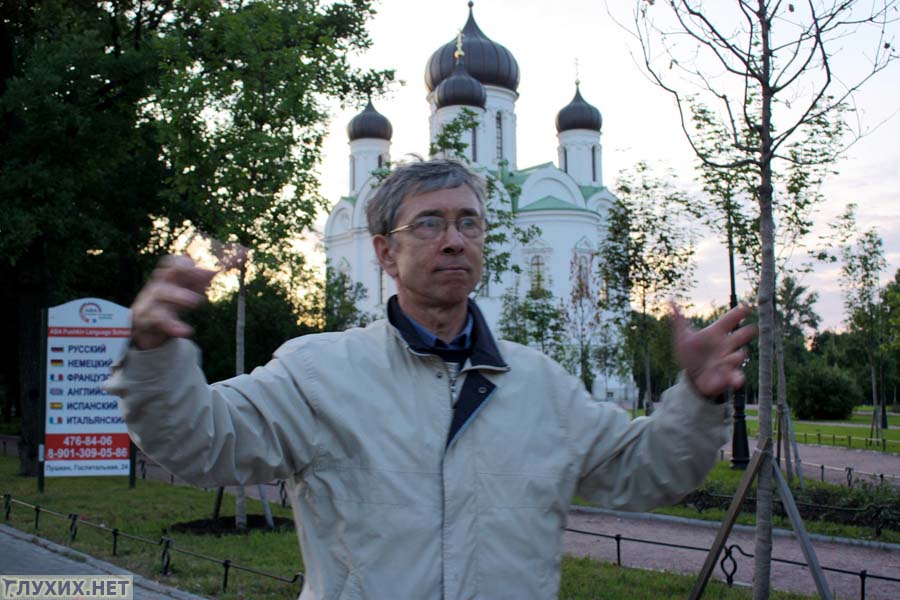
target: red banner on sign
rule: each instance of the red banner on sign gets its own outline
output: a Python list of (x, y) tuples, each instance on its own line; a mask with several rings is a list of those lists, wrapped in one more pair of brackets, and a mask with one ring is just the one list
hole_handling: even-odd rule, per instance
[(113, 337), (130, 337), (130, 328), (112, 327), (48, 327), (48, 337), (102, 337), (106, 338)]
[(76, 434), (47, 434), (45, 438), (45, 460), (49, 461), (70, 460), (124, 460), (129, 458), (130, 439), (127, 433), (80, 433)]

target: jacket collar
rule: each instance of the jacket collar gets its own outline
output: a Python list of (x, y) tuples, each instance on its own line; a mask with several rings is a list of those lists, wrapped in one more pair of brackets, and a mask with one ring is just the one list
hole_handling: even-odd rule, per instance
[[(497, 370), (509, 370), (508, 365), (504, 360), (478, 306), (472, 299), (468, 299), (468, 311), (473, 320), (472, 336), (473, 340), (471, 351), (468, 356), (471, 362), (471, 368), (489, 368)], [(411, 350), (420, 354), (435, 354), (434, 350), (424, 341), (408, 318), (399, 307), (399, 302), (395, 294), (388, 300), (387, 313), (388, 320)]]

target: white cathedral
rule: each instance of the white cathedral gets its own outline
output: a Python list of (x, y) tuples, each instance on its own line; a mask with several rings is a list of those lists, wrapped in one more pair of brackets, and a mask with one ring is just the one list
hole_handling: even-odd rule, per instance
[[(489, 39), (476, 24), (469, 1), (469, 15), (461, 36), (437, 49), (426, 64), (425, 81), (430, 109), (430, 141), (465, 108), (477, 114), (479, 124), (468, 134), (466, 155), (475, 171), (487, 171), (522, 190), (511, 208), (518, 227), (537, 225), (541, 233), (526, 246), (510, 246), (511, 262), (520, 266), (521, 275), (505, 272), (502, 283), (492, 281), (482, 286), (476, 300), (496, 336), (502, 295), (517, 283), (522, 295), (538, 277), (560, 302), (568, 300), (572, 286), (570, 273), (573, 260), (596, 253), (605, 230), (606, 212), (614, 196), (603, 184), (600, 111), (582, 98), (576, 81), (575, 98), (555, 116), (558, 134), (557, 163), (549, 162), (525, 168), (518, 167), (516, 152), (516, 105), (520, 75), (517, 61), (507, 48)], [(324, 244), (329, 265), (365, 286), (368, 294), (363, 311), (383, 315), (385, 302), (395, 292), (394, 283), (381, 269), (374, 254), (366, 222), (366, 204), (373, 195), (376, 182), (371, 173), (386, 164), (390, 157), (392, 126), (387, 118), (375, 110), (371, 102), (347, 126), (349, 141), (349, 193), (333, 206), (325, 227)], [(596, 396), (629, 402), (636, 394), (633, 384), (627, 379), (597, 375), (594, 385)]]

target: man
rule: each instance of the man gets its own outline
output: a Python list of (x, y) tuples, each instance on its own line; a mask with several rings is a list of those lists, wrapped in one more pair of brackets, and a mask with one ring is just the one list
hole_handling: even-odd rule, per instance
[(691, 331), (676, 311), (678, 352), (685, 374), (652, 417), (632, 420), (621, 410), (591, 398), (580, 382), (539, 351), (494, 339), (469, 294), (481, 279), (485, 216), (484, 181), (455, 161), (435, 160), (400, 166), (382, 184), (367, 207), (368, 224), (379, 264), (396, 282), (398, 294), (389, 301), (386, 318), (363, 329), (301, 337), (282, 346), (268, 366), (208, 387), (199, 366), (199, 351), (185, 339), (191, 332), (177, 314), (198, 305), (213, 274), (197, 268), (186, 258), (165, 258), (133, 305), (133, 346), (116, 369), (108, 388), (121, 396), (121, 408), (137, 445), (177, 475), (199, 483), (240, 484), (285, 479), (292, 483), (292, 500), (307, 576), (301, 600), (357, 598), (554, 598), (558, 591), (562, 531), (569, 501), (575, 493), (603, 506), (641, 511), (680, 498), (703, 480), (728, 436), (728, 408), (710, 399), (742, 383), (743, 345), (755, 335), (749, 326), (729, 335), (747, 313), (738, 308), (704, 331)]

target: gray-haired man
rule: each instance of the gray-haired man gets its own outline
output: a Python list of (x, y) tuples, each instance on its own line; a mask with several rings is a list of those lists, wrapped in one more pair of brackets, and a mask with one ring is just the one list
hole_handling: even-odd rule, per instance
[(198, 304), (212, 275), (183, 258), (165, 258), (133, 305), (133, 345), (111, 380), (136, 444), (176, 474), (195, 482), (225, 484), (288, 479), (308, 579), (301, 599), (376, 598), (553, 598), (558, 590), (562, 530), (570, 498), (576, 493), (604, 506), (641, 511), (677, 499), (703, 480), (728, 434), (728, 408), (708, 400), (742, 383), (743, 345), (755, 335), (750, 326), (729, 335), (747, 313), (737, 308), (706, 329), (693, 332), (676, 311), (676, 346), (685, 374), (652, 417), (632, 420), (625, 413), (591, 398), (580, 383), (543, 354), (516, 344), (495, 340), (469, 295), (481, 278), (485, 206), (483, 181), (457, 162), (435, 160), (400, 166), (384, 182), (366, 208), (376, 256), (398, 286), (384, 320), (346, 332), (305, 336), (282, 345), (268, 365), (243, 376), (208, 386), (198, 365), (199, 356), (178, 313)]

